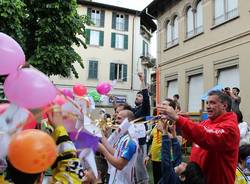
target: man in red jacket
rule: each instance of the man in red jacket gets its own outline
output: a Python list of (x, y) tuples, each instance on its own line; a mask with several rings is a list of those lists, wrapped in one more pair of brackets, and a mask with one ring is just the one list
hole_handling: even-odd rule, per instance
[(191, 153), (190, 160), (195, 162), (199, 164), (202, 169), (205, 176), (208, 184), (233, 184), (235, 179), (235, 173), (237, 165), (238, 153), (238, 149), (240, 137), (239, 130), (237, 124), (237, 118), (235, 114), (231, 110), (231, 98), (220, 91), (211, 91), (208, 96), (207, 106), (208, 118), (209, 119), (197, 124), (193, 122), (187, 118), (179, 115), (175, 112), (173, 108), (169, 106), (165, 108), (159, 106), (159, 109), (163, 110), (170, 119), (175, 120), (186, 138), (194, 142)]

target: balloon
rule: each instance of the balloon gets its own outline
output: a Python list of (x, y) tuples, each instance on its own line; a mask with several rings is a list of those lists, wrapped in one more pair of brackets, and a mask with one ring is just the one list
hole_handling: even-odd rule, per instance
[(101, 98), (100, 94), (96, 91), (94, 90), (90, 91), (88, 94), (88, 96), (91, 96), (95, 102), (99, 102)]
[(0, 71), (0, 75), (5, 75), (16, 72), (19, 66), (25, 64), (25, 56), (23, 51), (19, 44), (12, 38), (9, 36), (5, 34), (0, 32)]
[(30, 68), (22, 68), (16, 73), (10, 74), (6, 79), (4, 83), (4, 92), (10, 102), (14, 103), (19, 106), (21, 107), (28, 108), (39, 108), (44, 106), (50, 103), (55, 99), (57, 92), (56, 88), (55, 87), (51, 82), (48, 77), (41, 72), (37, 70)]
[(65, 98), (63, 95), (57, 95), (53, 102), (56, 104), (61, 106), (61, 105), (65, 104), (67, 100)]
[(64, 88), (64, 89), (61, 90), (61, 91), (64, 95), (73, 99), (74, 97), (72, 91), (69, 89)]
[(87, 93), (87, 88), (84, 86), (80, 84), (76, 84), (73, 88), (73, 91), (76, 95), (81, 96), (85, 96)]
[(101, 83), (97, 85), (96, 89), (99, 94), (103, 95), (107, 95), (110, 91), (112, 87), (110, 83), (108, 82), (101, 82)]
[[(22, 127), (22, 130), (30, 129), (34, 129), (36, 127), (37, 123), (32, 113), (26, 109), (22, 108), (19, 110), (26, 112), (24, 113), (28, 112), (28, 116), (25, 121)], [(5, 103), (4, 104), (0, 104), (0, 115), (4, 113), (7, 110), (10, 105), (11, 104)], [(18, 116), (17, 111), (13, 116), (12, 114), (13, 120), (14, 121), (20, 120), (18, 121), (24, 121), (21, 119), (19, 119), (23, 117)]]
[(8, 153), (8, 157), (12, 165), (17, 169), (25, 173), (29, 173), (31, 174), (43, 172), (51, 166), (57, 158), (57, 154), (56, 145), (54, 141), (48, 134), (36, 129), (31, 129), (29, 130), (25, 130), (18, 133), (14, 134), (9, 145)]

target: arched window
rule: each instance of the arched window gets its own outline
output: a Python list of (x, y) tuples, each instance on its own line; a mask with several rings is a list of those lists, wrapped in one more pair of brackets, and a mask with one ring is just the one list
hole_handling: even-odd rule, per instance
[(178, 42), (178, 18), (177, 15), (174, 19), (173, 24), (173, 41), (174, 43), (172, 44), (177, 44)]
[(195, 18), (195, 27), (196, 33), (199, 33), (203, 31), (203, 12), (202, 3), (200, 0), (196, 7)]
[(194, 33), (194, 19), (192, 9), (190, 6), (187, 11), (187, 37), (189, 37), (193, 35)]
[(191, 7), (190, 6), (187, 10), (186, 16), (188, 17), (186, 18), (187, 24), (186, 22), (187, 28), (186, 37), (188, 38), (194, 35), (201, 33), (203, 30), (203, 12), (202, 1), (199, 1), (195, 9), (193, 11)]
[(170, 43), (171, 46), (172, 40), (172, 30), (171, 32), (172, 28), (170, 27), (172, 27), (170, 23), (170, 21), (168, 21), (167, 24), (167, 47), (168, 47)]
[(238, 0), (214, 0), (214, 23), (215, 25), (221, 23), (225, 21), (233, 18), (237, 16), (238, 14)]
[(176, 16), (173, 20), (172, 24), (169, 20), (166, 25), (167, 37), (167, 45), (165, 46), (169, 47), (178, 43), (178, 17)]

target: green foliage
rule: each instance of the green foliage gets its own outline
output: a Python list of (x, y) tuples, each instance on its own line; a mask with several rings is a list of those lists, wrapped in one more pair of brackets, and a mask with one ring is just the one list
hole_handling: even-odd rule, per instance
[(26, 60), (32, 65), (48, 75), (60, 75), (64, 77), (70, 77), (73, 73), (75, 77), (79, 78), (77, 73), (73, 63), (78, 62), (83, 69), (82, 60), (78, 53), (73, 49), (73, 45), (87, 47), (84, 41), (85, 35), (85, 25), (91, 23), (87, 16), (80, 16), (77, 12), (77, 5), (76, 0), (0, 0), (0, 31), (4, 32), (17, 40), (23, 48), (26, 56)]

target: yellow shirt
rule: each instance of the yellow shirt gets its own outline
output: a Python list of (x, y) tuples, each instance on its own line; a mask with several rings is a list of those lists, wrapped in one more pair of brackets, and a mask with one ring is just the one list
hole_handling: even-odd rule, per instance
[(247, 181), (242, 172), (237, 168), (236, 171), (235, 184), (247, 184)]
[(151, 155), (151, 159), (152, 161), (156, 161), (160, 162), (161, 160), (161, 155), (162, 139), (162, 133), (158, 130), (156, 129), (158, 128), (153, 128), (152, 133), (151, 131), (151, 135), (153, 138), (152, 144), (151, 147), (151, 152), (150, 150)]

